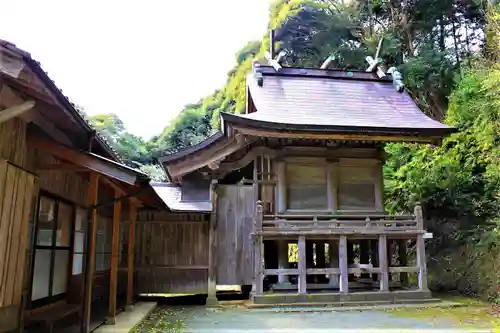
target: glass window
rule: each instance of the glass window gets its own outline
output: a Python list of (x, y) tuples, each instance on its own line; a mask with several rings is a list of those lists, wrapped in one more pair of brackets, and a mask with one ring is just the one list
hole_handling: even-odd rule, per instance
[(74, 244), (74, 250), (73, 263), (72, 274), (75, 275), (82, 274), (84, 267), (84, 255), (86, 248), (86, 233), (85, 233), (87, 221), (87, 213), (85, 209), (77, 208), (75, 216), (75, 221)]
[(37, 245), (44, 246), (52, 246), (54, 223), (55, 218), (56, 202), (50, 198), (42, 197), (41, 196), (40, 200), (38, 216), (38, 220)]
[[(71, 249), (71, 239), (74, 216), (74, 207), (61, 201), (43, 196), (41, 196), (39, 202), (37, 230), (35, 230), (37, 237), (36, 246), (34, 256), (34, 265), (31, 300), (34, 301), (63, 294), (67, 291)], [(77, 246), (82, 246), (81, 242)]]

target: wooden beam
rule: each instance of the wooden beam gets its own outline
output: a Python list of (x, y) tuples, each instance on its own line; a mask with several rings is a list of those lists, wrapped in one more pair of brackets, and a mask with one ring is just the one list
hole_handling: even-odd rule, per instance
[(129, 232), (128, 255), (127, 282), (126, 306), (128, 311), (132, 310), (133, 304), (133, 290), (134, 268), (134, 259), (135, 237), (135, 226), (137, 211), (137, 206), (134, 201), (129, 199)]
[(137, 175), (131, 170), (127, 170), (121, 168), (113, 163), (105, 161), (99, 158), (78, 151), (59, 144), (55, 142), (39, 138), (30, 138), (29, 142), (29, 146), (40, 150), (50, 154), (57, 158), (83, 167), (103, 175), (130, 185), (135, 185), (137, 181)]
[(299, 236), (298, 241), (298, 273), (299, 271), (298, 278), (298, 294), (307, 294), (307, 282), (306, 251), (306, 241), (305, 236)]
[[(81, 329), (81, 333), (90, 333), (90, 327), (91, 313), (92, 293), (93, 279), (95, 267), (95, 256), (97, 221), (97, 208), (91, 209), (89, 218), (90, 220), (88, 231), (88, 251), (86, 260), (85, 279), (84, 291), (83, 312)], [(88, 188), (88, 203), (89, 207), (97, 205), (99, 181), (100, 175), (96, 173), (91, 173)]]
[(5, 122), (16, 117), (17, 117), (30, 110), (35, 106), (35, 102), (33, 101), (28, 101), (19, 105), (13, 106), (6, 109), (0, 111), (0, 124)]
[[(110, 273), (109, 299), (108, 310), (108, 315), (106, 323), (112, 325), (116, 324), (116, 305), (118, 277), (118, 270), (119, 248), (120, 228), (119, 228), (121, 217), (121, 201), (115, 201), (113, 208), (112, 240), (111, 266)], [(115, 189), (115, 199), (120, 198), (121, 192)]]
[(234, 126), (233, 129), (238, 132), (245, 135), (258, 137), (281, 138), (300, 138), (307, 139), (330, 140), (352, 140), (367, 141), (396, 142), (414, 142), (431, 143), (437, 139), (433, 137), (431, 138), (412, 136), (392, 136), (360, 134), (345, 134), (323, 133), (316, 133), (295, 131), (291, 132), (263, 130), (243, 127), (238, 126)]
[(208, 276), (208, 293), (206, 301), (206, 305), (211, 306), (217, 305), (218, 303), (216, 295), (217, 262), (217, 202), (218, 198), (217, 187), (217, 181), (213, 181), (211, 185), (212, 201), (212, 212), (210, 217), (209, 226), (209, 248), (208, 259), (209, 263)]

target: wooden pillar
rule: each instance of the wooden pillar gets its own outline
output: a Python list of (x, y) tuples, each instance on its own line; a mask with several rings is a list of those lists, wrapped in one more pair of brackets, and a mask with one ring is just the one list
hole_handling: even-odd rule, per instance
[[(90, 223), (88, 229), (87, 256), (85, 272), (85, 278), (82, 321), (81, 330), (82, 333), (90, 333), (91, 309), (92, 291), (94, 271), (95, 269), (95, 256), (97, 220), (97, 208), (91, 208), (89, 216)], [(88, 206), (91, 207), (97, 205), (98, 195), (99, 174), (91, 172), (90, 176), (90, 180), (88, 188)]]
[(338, 161), (329, 161), (327, 164), (327, 185), (328, 205), (328, 209), (330, 212), (334, 212), (338, 210)]
[[(360, 239), (360, 264), (369, 264), (369, 249), (370, 243), (369, 245), (369, 240), (362, 239), (361, 241)], [(361, 273), (361, 278), (365, 278), (363, 279), (369, 278), (369, 274), (365, 273), (363, 273), (362, 275)]]
[[(278, 268), (281, 269), (285, 269), (289, 268), (288, 265), (288, 242), (285, 240), (279, 240), (277, 241), (278, 263)], [(283, 274), (279, 274), (278, 277), (278, 283), (283, 283), (288, 282), (288, 276)]]
[(261, 295), (263, 292), (264, 269), (263, 246), (263, 240), (261, 235), (258, 233), (262, 231), (263, 209), (262, 204), (259, 200), (256, 205), (254, 220), (254, 231), (253, 255), (254, 261), (254, 276), (252, 290), (252, 295)]
[(217, 305), (218, 303), (216, 295), (216, 287), (217, 265), (217, 201), (218, 197), (217, 192), (217, 180), (213, 180), (211, 186), (212, 211), (209, 222), (209, 233), (208, 274), (207, 294), (206, 305), (210, 306)]
[(133, 309), (134, 281), (134, 269), (135, 233), (135, 226), (137, 211), (137, 206), (133, 200), (129, 200), (129, 233), (128, 256), (127, 281), (126, 309), (129, 311)]
[[(398, 243), (398, 249), (399, 267), (403, 267), (407, 266), (407, 241), (405, 240), (399, 240)], [(408, 285), (408, 273), (404, 272), (398, 274), (400, 274), (400, 281), (403, 287)]]
[[(378, 253), (378, 249), (377, 240), (373, 239), (371, 239), (370, 242), (370, 249), (371, 261), (372, 267), (379, 267)], [(376, 273), (372, 273), (372, 280), (374, 281), (378, 281), (379, 277), (380, 276)]]
[(385, 235), (380, 235), (379, 238), (378, 250), (379, 257), (380, 279), (380, 290), (383, 291), (388, 291), (389, 289), (388, 271), (387, 250), (387, 236)]
[(417, 237), (416, 247), (417, 253), (418, 275), (418, 285), (420, 290), (428, 290), (427, 275), (426, 261), (425, 246), (425, 242), (422, 234), (419, 234)]
[(306, 252), (306, 241), (305, 236), (299, 236), (298, 241), (298, 294), (307, 294), (307, 283), (306, 279), (307, 275), (306, 258), (307, 253)]
[(340, 236), (338, 251), (339, 253), (339, 263), (340, 273), (339, 284), (340, 294), (348, 294), (348, 273), (347, 250), (347, 239), (345, 235)]
[(278, 185), (277, 188), (277, 213), (283, 213), (287, 210), (286, 204), (287, 200), (286, 195), (286, 165), (284, 161), (281, 160), (276, 162), (276, 169)]
[[(329, 244), (329, 268), (339, 268), (339, 246), (336, 241), (330, 239)], [(339, 283), (339, 278), (337, 274), (330, 274), (329, 279), (329, 283), (330, 285), (338, 287)]]
[[(118, 277), (118, 270), (119, 248), (120, 234), (121, 206), (121, 201), (115, 201), (113, 208), (112, 238), (112, 248), (111, 259), (110, 276), (109, 293), (108, 314), (106, 324), (115, 325), (116, 323), (116, 304)], [(120, 196), (120, 192), (115, 189), (115, 199)]]
[(383, 169), (383, 165), (382, 161), (379, 161), (374, 169), (375, 175), (375, 206), (376, 210), (381, 212), (384, 211), (384, 188)]

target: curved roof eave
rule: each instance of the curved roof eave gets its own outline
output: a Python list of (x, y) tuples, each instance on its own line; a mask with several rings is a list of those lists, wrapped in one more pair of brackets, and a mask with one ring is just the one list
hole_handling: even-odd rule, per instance
[(177, 152), (167, 155), (158, 158), (158, 161), (163, 164), (173, 162), (180, 159), (204, 149), (209, 146), (219, 141), (225, 136), (223, 132), (217, 132), (211, 136), (195, 145), (186, 148)]
[(352, 126), (323, 125), (305, 124), (293, 124), (273, 122), (262, 120), (221, 112), (221, 116), (226, 126), (230, 124), (238, 125), (255, 129), (270, 130), (280, 132), (295, 132), (304, 131), (316, 133), (349, 134), (385, 135), (404, 135), (426, 137), (433, 138), (446, 136), (457, 131), (455, 127), (429, 128), (415, 128), (383, 127), (374, 127), (366, 126), (362, 127)]

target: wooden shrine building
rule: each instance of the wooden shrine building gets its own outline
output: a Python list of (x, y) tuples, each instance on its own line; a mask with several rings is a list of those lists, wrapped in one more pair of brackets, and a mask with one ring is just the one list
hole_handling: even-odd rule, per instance
[[(242, 114), (221, 113), (221, 131), (195, 146), (160, 159), (172, 183), (153, 186), (167, 204), (185, 213), (210, 215), (208, 230), (208, 265), (207, 270), (209, 302), (215, 302), (216, 285), (233, 285), (252, 286), (252, 301), (257, 304), (268, 303), (362, 301), (368, 300), (396, 302), (400, 300), (428, 298), (424, 236), (426, 232), (421, 207), (404, 215), (388, 215), (384, 210), (384, 187), (383, 183), (384, 145), (391, 142), (437, 143), (454, 129), (427, 117), (402, 88), (397, 72), (377, 74), (381, 71), (372, 65), (372, 72), (283, 67), (273, 59), (270, 66), (255, 64), (246, 81), (246, 112)], [(185, 284), (191, 283), (187, 274)]]

